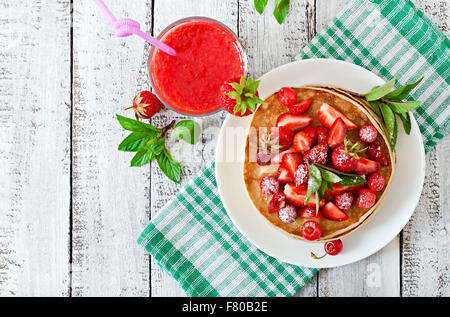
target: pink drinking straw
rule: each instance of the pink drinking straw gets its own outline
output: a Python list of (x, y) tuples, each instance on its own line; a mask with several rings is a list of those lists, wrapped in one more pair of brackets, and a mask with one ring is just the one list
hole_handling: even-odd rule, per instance
[(148, 34), (140, 30), (140, 25), (137, 21), (130, 19), (125, 18), (121, 19), (117, 19), (113, 14), (107, 7), (102, 0), (93, 0), (101, 10), (105, 16), (112, 24), (116, 31), (116, 36), (121, 37), (126, 37), (132, 35), (136, 35), (140, 37), (149, 43), (167, 53), (172, 56), (176, 56), (176, 51), (162, 42), (154, 38)]

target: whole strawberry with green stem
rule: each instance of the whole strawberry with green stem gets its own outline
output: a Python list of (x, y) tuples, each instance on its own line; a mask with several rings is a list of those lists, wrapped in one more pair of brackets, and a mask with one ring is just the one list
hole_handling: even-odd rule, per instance
[(240, 117), (250, 115), (255, 111), (258, 104), (262, 104), (265, 102), (260, 99), (257, 91), (260, 81), (254, 81), (251, 75), (247, 80), (242, 75), (239, 81), (235, 80), (227, 80), (220, 86), (218, 98), (220, 106), (224, 108), (227, 112)]

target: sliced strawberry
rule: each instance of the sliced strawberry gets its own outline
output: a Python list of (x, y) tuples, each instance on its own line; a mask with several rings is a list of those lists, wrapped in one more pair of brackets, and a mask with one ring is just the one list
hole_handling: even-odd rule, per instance
[(323, 126), (318, 126), (316, 129), (317, 136), (317, 140), (318, 144), (328, 144), (328, 136), (329, 132), (327, 128)]
[(325, 165), (327, 162), (328, 150), (328, 146), (324, 144), (318, 144), (308, 151), (304, 156), (304, 158), (316, 163)]
[(295, 90), (289, 87), (283, 87), (279, 90), (278, 95), (278, 99), (280, 103), (282, 105), (287, 107), (292, 105), (295, 104), (295, 103), (297, 99), (297, 94)]
[(365, 185), (363, 184), (348, 186), (342, 185), (335, 183), (332, 184), (333, 191), (329, 191), (327, 188), (326, 193), (328, 194), (335, 195), (349, 191), (354, 191), (363, 187)]
[(329, 201), (326, 205), (321, 208), (322, 215), (326, 218), (331, 220), (338, 221), (344, 221), (348, 219), (348, 215), (337, 207), (336, 205)]
[(281, 152), (277, 154), (271, 158), (271, 164), (280, 164), (282, 160), (282, 158), (285, 154), (289, 153), (296, 152), (294, 148), (290, 148), (285, 151)]
[(305, 164), (300, 164), (295, 173), (295, 185), (298, 187), (306, 186), (308, 179), (309, 173), (308, 166)]
[(284, 155), (282, 159), (281, 166), (285, 168), (289, 171), (289, 174), (292, 179), (295, 179), (295, 173), (299, 165), (302, 163), (303, 157), (300, 153), (289, 153)]
[(369, 158), (376, 161), (380, 163), (381, 165), (386, 166), (388, 165), (388, 162), (383, 153), (380, 144), (377, 142), (372, 142), (368, 147), (366, 153)]
[(281, 126), (279, 127), (275, 127), (271, 129), (271, 133), (270, 136), (271, 140), (279, 139), (278, 140), (278, 144), (281, 145), (288, 147), (292, 144), (293, 137), (294, 135), (291, 129)]
[(278, 178), (279, 182), (283, 184), (290, 183), (294, 182), (293, 178), (291, 178), (289, 171), (285, 168), (281, 166), (280, 166), (278, 170)]
[(295, 134), (293, 141), (293, 145), (294, 149), (298, 152), (302, 152), (303, 153), (309, 150), (311, 145), (312, 145), (312, 140), (310, 136), (305, 132), (304, 131), (300, 131)]
[(360, 158), (357, 162), (355, 170), (356, 173), (360, 175), (364, 175), (376, 172), (380, 168), (380, 164), (378, 162), (363, 158)]
[[(293, 184), (289, 183), (285, 185), (284, 192), (288, 201), (297, 206), (301, 207), (305, 206), (306, 194), (306, 189), (302, 188), (298, 188)], [(316, 206), (316, 198), (314, 193), (310, 198), (310, 199), (306, 205), (307, 206)], [(323, 206), (325, 203), (324, 199), (322, 199), (319, 204), (319, 206)]]
[(317, 135), (316, 130), (315, 128), (311, 126), (307, 126), (307, 127), (302, 130), (302, 131), (306, 133), (310, 136), (312, 140), (312, 144), (314, 144), (317, 140)]
[(342, 118), (337, 118), (333, 124), (330, 130), (327, 141), (329, 146), (333, 148), (341, 144), (343, 144), (347, 133), (347, 128), (344, 121), (343, 122)]
[(288, 106), (289, 112), (293, 114), (299, 115), (304, 113), (309, 109), (312, 102), (312, 98), (305, 100), (295, 104)]
[(316, 212), (316, 208), (311, 206), (308, 206), (303, 209), (300, 215), (302, 217), (309, 218), (322, 219), (323, 217), (321, 211)]
[(284, 113), (279, 116), (277, 120), (276, 125), (278, 127), (283, 126), (289, 128), (294, 132), (296, 132), (310, 125), (313, 120), (313, 117), (305, 115), (296, 115), (288, 113)]
[(273, 213), (286, 206), (286, 198), (284, 194), (284, 193), (281, 192), (279, 193), (274, 194), (270, 202), (269, 201), (268, 209), (269, 213)]
[(346, 125), (348, 129), (354, 129), (358, 126), (354, 123), (343, 114), (331, 106), (325, 103), (323, 103), (318, 112), (318, 118), (319, 120), (325, 127), (330, 128), (338, 117), (342, 118)]

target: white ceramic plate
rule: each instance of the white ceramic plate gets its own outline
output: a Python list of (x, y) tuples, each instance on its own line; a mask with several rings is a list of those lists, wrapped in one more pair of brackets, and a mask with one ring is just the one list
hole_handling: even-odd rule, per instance
[[(328, 256), (320, 260), (314, 260), (310, 255), (311, 250), (317, 254), (323, 254), (323, 243), (308, 243), (289, 237), (270, 225), (256, 209), (248, 196), (243, 179), (243, 163), (247, 130), (251, 121), (251, 116), (243, 118), (228, 115), (224, 122), (220, 133), (216, 150), (216, 175), (219, 192), (224, 206), (233, 222), (243, 235), (262, 251), (284, 262), (302, 266), (321, 268), (341, 266), (366, 258), (388, 244), (404, 227), (412, 214), (418, 202), (423, 186), (425, 171), (425, 153), (421, 135), (416, 120), (412, 118), (411, 134), (407, 137), (400, 122), (397, 147), (397, 163), (393, 181), (385, 200), (377, 213), (369, 223), (344, 238), (342, 252), (336, 256)], [(314, 59), (294, 62), (279, 67), (262, 76), (259, 88), (260, 97), (264, 99), (284, 86), (294, 87), (309, 84), (331, 85), (361, 93), (369, 91), (373, 86), (384, 84), (383, 80), (366, 69), (347, 62), (327, 59)]]

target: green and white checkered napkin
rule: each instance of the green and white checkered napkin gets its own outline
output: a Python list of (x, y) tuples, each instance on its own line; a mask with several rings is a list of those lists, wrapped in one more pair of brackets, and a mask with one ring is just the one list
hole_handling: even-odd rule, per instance
[[(241, 235), (229, 219), (219, 198), (214, 173), (214, 167), (211, 163), (205, 167), (158, 213), (139, 238), (138, 243), (144, 247), (169, 274), (175, 278), (189, 296), (291, 296), (315, 274), (316, 270), (282, 263), (258, 250)], [(396, 77), (402, 85), (424, 76), (426, 77), (410, 97), (419, 100), (424, 103), (414, 114), (418, 121), (427, 151), (449, 131), (450, 66), (449, 41), (429, 20), (408, 1), (370, 0), (354, 0), (319, 34), (302, 51), (296, 58), (334, 58), (349, 61), (367, 68), (386, 80)]]

